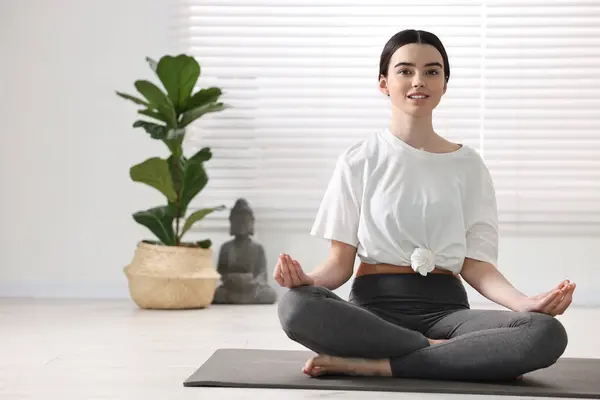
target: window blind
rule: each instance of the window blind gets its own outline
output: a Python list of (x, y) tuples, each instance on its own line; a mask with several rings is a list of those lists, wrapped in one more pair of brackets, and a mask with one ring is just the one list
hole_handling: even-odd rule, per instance
[(500, 216), (505, 229), (522, 232), (532, 231), (550, 234), (600, 234), (600, 114), (600, 3), (592, 1), (557, 1), (549, 2), (526, 0), (522, 1), (485, 1), (483, 38), (484, 58), (482, 90), (484, 94), (482, 149), (497, 186)]
[[(512, 232), (555, 234), (600, 233), (600, 137), (596, 130), (600, 118), (595, 111), (600, 104), (600, 7), (591, 2), (493, 1), (414, 1), (268, 0), (178, 0), (173, 22), (174, 50), (194, 55), (202, 66), (198, 87), (218, 86), (224, 91), (223, 100), (232, 107), (226, 111), (201, 118), (190, 128), (185, 145), (189, 152), (210, 145), (214, 156), (207, 166), (210, 180), (206, 189), (196, 198), (195, 208), (221, 204), (232, 206), (238, 197), (246, 198), (254, 208), (257, 224), (273, 228), (309, 230), (340, 151), (385, 126), (390, 118), (389, 101), (377, 89), (379, 55), (387, 39), (399, 30), (410, 28), (429, 30), (441, 38), (450, 56), (451, 76), (448, 90), (434, 114), (434, 129), (447, 139), (472, 146), (483, 155), (496, 184), (501, 229)], [(228, 213), (213, 213), (202, 225), (227, 226)]]

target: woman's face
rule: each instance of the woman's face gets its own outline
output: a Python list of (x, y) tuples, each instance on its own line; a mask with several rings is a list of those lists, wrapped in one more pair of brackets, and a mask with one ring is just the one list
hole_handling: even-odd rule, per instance
[[(409, 115), (418, 116), (430, 114), (439, 103), (446, 90), (446, 86), (442, 56), (436, 48), (430, 45), (422, 44), (409, 44), (401, 47), (392, 55), (388, 68), (388, 77), (380, 77), (380, 89), (385, 95), (389, 94), (393, 106)], [(414, 93), (421, 93), (426, 98), (413, 98)]]

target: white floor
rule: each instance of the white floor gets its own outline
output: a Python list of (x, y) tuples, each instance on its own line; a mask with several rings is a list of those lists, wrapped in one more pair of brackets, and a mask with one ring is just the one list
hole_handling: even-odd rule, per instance
[[(434, 394), (390, 393), (257, 389), (184, 388), (181, 383), (191, 374), (218, 348), (232, 347), (274, 349), (302, 349), (299, 345), (289, 340), (281, 330), (276, 317), (276, 306), (212, 306), (203, 310), (181, 311), (142, 311), (129, 301), (48, 300), (0, 299), (0, 400), (35, 399), (95, 399), (138, 399), (142, 400), (211, 399), (311, 399), (331, 397), (349, 399), (461, 399), (467, 396)], [(597, 339), (591, 339), (600, 329), (600, 309), (571, 308), (560, 318), (571, 336), (565, 357), (600, 357), (600, 346)], [(492, 398), (492, 396), (468, 396), (473, 398)], [(510, 399), (506, 395), (496, 399)]]

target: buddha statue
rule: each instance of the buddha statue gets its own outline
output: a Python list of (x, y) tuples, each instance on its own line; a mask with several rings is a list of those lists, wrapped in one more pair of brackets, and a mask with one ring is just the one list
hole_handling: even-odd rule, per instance
[(245, 199), (238, 199), (231, 211), (229, 216), (230, 226), (230, 234), (235, 237), (223, 244), (220, 248), (217, 265), (217, 270), (221, 277), (221, 284), (216, 288), (213, 304), (272, 304), (276, 302), (277, 298), (275, 290), (269, 286), (268, 281), (266, 255), (262, 245), (254, 241), (251, 237), (254, 233), (254, 213)]

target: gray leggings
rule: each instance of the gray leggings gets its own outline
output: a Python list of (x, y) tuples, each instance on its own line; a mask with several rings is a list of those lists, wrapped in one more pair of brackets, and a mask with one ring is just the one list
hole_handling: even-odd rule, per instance
[[(282, 328), (289, 338), (317, 353), (343, 357), (389, 359), (393, 377), (484, 381), (505, 380), (554, 364), (567, 348), (567, 334), (562, 324), (553, 317), (542, 313), (470, 309), (466, 291), (461, 280), (451, 275), (386, 274), (355, 277), (349, 301), (344, 300), (326, 288), (317, 286), (301, 286), (289, 290), (279, 302), (278, 313)], [(445, 342), (431, 346), (427, 339), (450, 339)]]

